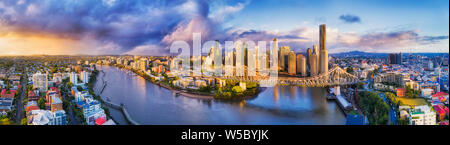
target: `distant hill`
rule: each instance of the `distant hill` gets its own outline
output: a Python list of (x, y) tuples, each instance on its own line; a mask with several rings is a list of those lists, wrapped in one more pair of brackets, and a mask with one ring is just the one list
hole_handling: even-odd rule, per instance
[(371, 57), (382, 56), (386, 56), (389, 54), (387, 53), (374, 53), (370, 52), (356, 51), (348, 51), (350, 52), (345, 52), (330, 54), (330, 56), (335, 57)]

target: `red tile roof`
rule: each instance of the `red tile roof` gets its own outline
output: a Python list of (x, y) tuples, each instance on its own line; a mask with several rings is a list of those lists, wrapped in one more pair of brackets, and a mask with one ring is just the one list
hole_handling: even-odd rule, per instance
[(106, 118), (104, 117), (99, 117), (101, 118), (97, 118), (95, 121), (95, 125), (101, 125), (105, 123), (106, 122)]
[(30, 106), (26, 107), (26, 112), (28, 112), (33, 110), (37, 110), (41, 109), (37, 106), (31, 105), (33, 106)]
[(58, 92), (58, 89), (55, 87), (51, 87), (50, 90), (53, 91)]
[(431, 96), (433, 97), (442, 96), (446, 96), (449, 94), (444, 92), (443, 92), (439, 92), (433, 95)]
[(31, 96), (37, 96), (34, 91), (29, 91), (28, 94), (29, 98)]
[(4, 88), (1, 92), (1, 96), (0, 97), (5, 98), (14, 98), (15, 94), (16, 94), (16, 90), (10, 90), (10, 93), (9, 94), (5, 93), (8, 91), (5, 89)]
[(433, 108), (437, 113), (441, 114), (445, 114), (446, 113), (442, 106), (438, 105), (434, 105)]

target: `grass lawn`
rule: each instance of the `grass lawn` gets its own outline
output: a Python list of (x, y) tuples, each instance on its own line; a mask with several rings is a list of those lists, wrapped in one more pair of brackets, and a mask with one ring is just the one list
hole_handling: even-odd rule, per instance
[(402, 103), (406, 105), (413, 106), (428, 105), (427, 101), (425, 99), (421, 98), (404, 98), (398, 97), (397, 99), (401, 101)]

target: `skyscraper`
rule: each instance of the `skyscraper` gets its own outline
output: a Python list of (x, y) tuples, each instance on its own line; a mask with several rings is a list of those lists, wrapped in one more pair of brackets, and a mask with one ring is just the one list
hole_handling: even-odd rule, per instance
[(228, 50), (226, 50), (225, 53), (225, 75), (228, 76), (233, 76), (234, 74), (234, 51)]
[(397, 53), (392, 53), (388, 55), (388, 63), (391, 64), (401, 64), (402, 62), (402, 55), (401, 53), (395, 54)]
[(395, 64), (396, 62), (396, 55), (394, 54), (389, 54), (388, 57), (388, 63), (391, 64)]
[(320, 26), (320, 48), (319, 69), (319, 73), (323, 73), (328, 72), (328, 51), (326, 49), (326, 26), (327, 25), (323, 24), (321, 25)]
[(139, 60), (139, 62), (140, 70), (144, 72), (147, 70), (147, 64), (148, 64), (147, 60), (143, 59)]
[(288, 60), (285, 58), (288, 58), (288, 55), (290, 51), (290, 47), (288, 46), (282, 46), (280, 49), (279, 57), (280, 57), (279, 59), (280, 61), (279, 65), (282, 71), (283, 71), (287, 70), (288, 66), (287, 63), (288, 65)]
[(318, 73), (319, 63), (319, 51), (317, 45), (314, 45), (313, 47), (313, 51), (311, 55), (309, 56), (310, 60), (310, 75), (312, 76), (316, 76), (319, 72)]
[(396, 64), (402, 64), (402, 56), (401, 52), (398, 54), (396, 54)]
[(320, 34), (319, 38), (320, 36), (319, 40), (320, 46), (320, 50), (326, 50), (326, 26), (325, 24), (321, 24), (320, 27)]
[(80, 75), (82, 76), (80, 76), (84, 84), (85, 82), (85, 84), (89, 83), (89, 73), (85, 71), (83, 71), (83, 73), (82, 71)]
[(296, 56), (294, 52), (292, 51), (291, 50), (288, 54), (288, 73), (291, 75), (295, 75), (296, 73)]
[(75, 85), (77, 85), (78, 81), (77, 74), (74, 72), (73, 71), (70, 75), (70, 82)]
[(244, 58), (245, 60), (244, 56), (245, 52), (244, 51), (243, 44), (241, 43), (235, 43), (236, 46), (235, 47), (236, 52), (235, 55), (235, 75), (238, 76), (242, 76), (246, 75), (244, 73), (244, 64), (245, 66)]
[(222, 54), (222, 49), (218, 40), (216, 40), (214, 51), (214, 56), (213, 61), (214, 59), (214, 65), (215, 75), (221, 76), (222, 74), (222, 67), (223, 63)]
[(278, 70), (278, 65), (277, 63), (279, 59), (277, 58), (278, 56), (278, 42), (276, 38), (274, 38), (272, 43), (272, 47), (270, 51), (271, 51), (268, 56), (270, 57), (269, 62), (270, 62), (269, 67), (270, 74), (271, 73), (275, 71), (277, 74)]
[(32, 75), (33, 87), (33, 89), (39, 89), (39, 91), (44, 92), (46, 92), (48, 89), (48, 74), (46, 73), (47, 74), (42, 74), (39, 72), (37, 73)]
[(299, 74), (300, 73), (302, 77), (305, 77), (307, 75), (306, 72), (306, 59), (302, 54), (298, 54), (296, 58), (296, 64), (297, 74)]
[(310, 58), (309, 58), (312, 53), (312, 51), (309, 47), (307, 50), (306, 58), (307, 64), (307, 66), (310, 70), (310, 64), (309, 61), (310, 63)]

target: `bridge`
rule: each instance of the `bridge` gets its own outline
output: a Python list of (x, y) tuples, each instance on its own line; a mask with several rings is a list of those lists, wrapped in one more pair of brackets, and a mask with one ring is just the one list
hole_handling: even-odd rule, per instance
[(309, 87), (324, 86), (348, 85), (355, 84), (361, 81), (355, 76), (346, 72), (346, 71), (339, 67), (340, 66), (335, 65), (335, 66), (325, 73), (322, 73), (316, 76), (306, 77), (277, 77), (277, 79), (271, 80), (269, 80), (269, 76), (241, 76), (243, 77), (236, 76), (224, 76), (220, 77), (220, 78), (228, 80), (232, 80), (246, 82), (253, 82), (257, 83), (261, 81), (262, 80), (271, 81), (280, 85), (296, 85)]

